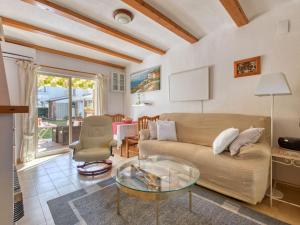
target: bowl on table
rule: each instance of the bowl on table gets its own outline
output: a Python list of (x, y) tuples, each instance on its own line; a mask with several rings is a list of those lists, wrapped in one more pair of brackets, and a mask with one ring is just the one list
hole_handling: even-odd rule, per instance
[(122, 123), (123, 122), (127, 124), (131, 124), (132, 122), (132, 118), (126, 117), (128, 118), (124, 117), (126, 118), (122, 119)]

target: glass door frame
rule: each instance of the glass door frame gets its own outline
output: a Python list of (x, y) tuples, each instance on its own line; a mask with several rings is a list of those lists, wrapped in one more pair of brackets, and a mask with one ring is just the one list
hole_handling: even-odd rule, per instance
[[(73, 125), (72, 112), (72, 90), (73, 92), (72, 84), (72, 80), (73, 78), (77, 78), (89, 80), (95, 80), (96, 82), (96, 77), (73, 75), (56, 73), (43, 71), (38, 71), (36, 76), (43, 75), (56, 77), (60, 77), (68, 79), (68, 115), (69, 123), (68, 127), (69, 135), (69, 143), (72, 143), (72, 129)], [(38, 130), (38, 123), (36, 122), (36, 127), (35, 125), (36, 131), (36, 137), (35, 150), (35, 158), (39, 158), (47, 156), (55, 155), (70, 152), (70, 148), (66, 148), (55, 150), (40, 152), (38, 152), (38, 134), (37, 136)], [(38, 120), (38, 108), (37, 106), (35, 121), (39, 121)], [(38, 93), (38, 85), (36, 85), (36, 90), (37, 88), (36, 96)]]

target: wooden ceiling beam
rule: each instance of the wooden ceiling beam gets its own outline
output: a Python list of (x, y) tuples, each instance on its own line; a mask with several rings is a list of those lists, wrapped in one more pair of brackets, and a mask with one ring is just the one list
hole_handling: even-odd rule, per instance
[(198, 41), (198, 38), (194, 36), (190, 33), (163, 14), (153, 7), (142, 0), (121, 0), (125, 3), (141, 13), (150, 18), (157, 23), (166, 28), (177, 35), (178, 36), (191, 43), (194, 43)]
[(5, 37), (6, 42), (23, 46), (35, 49), (41, 51), (49, 53), (63, 56), (67, 57), (81, 60), (98, 64), (102, 65), (116, 68), (121, 69), (125, 69), (125, 67), (120, 65), (115, 64), (100, 60), (87, 57), (79, 55), (66, 52), (57, 50), (50, 48), (45, 47), (18, 40), (7, 37)]
[(221, 3), (229, 14), (238, 27), (244, 26), (245, 25), (249, 23), (249, 21), (238, 0), (220, 0)]
[(124, 59), (133, 62), (138, 63), (142, 63), (142, 60), (128, 55), (117, 52), (114, 51), (104, 47), (87, 42), (68, 36), (48, 30), (41, 28), (28, 24), (18, 21), (4, 17), (2, 17), (2, 21), (3, 25), (4, 25), (20, 29), (31, 32), (40, 34), (54, 38), (60, 40), (73, 44), (83, 47), (87, 48), (103, 53), (116, 57)]
[(80, 23), (82, 24), (98, 30), (105, 33), (135, 45), (153, 52), (162, 55), (166, 53), (167, 52), (163, 50), (129, 35), (119, 31), (106, 25), (91, 19), (87, 17), (75, 12), (71, 10), (58, 5), (47, 0), (21, 0), (23, 1), (30, 4), (38, 7), (42, 9), (64, 17)]

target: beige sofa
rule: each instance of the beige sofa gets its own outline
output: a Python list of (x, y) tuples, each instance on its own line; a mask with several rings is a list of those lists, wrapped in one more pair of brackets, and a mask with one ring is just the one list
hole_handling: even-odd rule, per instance
[[(218, 192), (249, 203), (254, 204), (262, 201), (268, 187), (270, 160), (270, 148), (269, 144), (270, 138), (270, 117), (230, 114), (208, 114), (186, 113), (170, 113), (160, 115), (160, 120), (172, 120), (176, 121), (176, 127), (178, 142), (167, 141), (149, 140), (149, 130), (142, 130), (140, 134), (139, 149), (142, 156), (157, 154), (173, 156), (187, 160), (195, 164), (200, 169), (200, 178), (197, 183), (203, 186)], [(211, 147), (214, 139), (221, 131), (227, 128), (234, 127), (242, 131), (252, 126), (265, 128), (264, 134), (257, 144), (253, 144), (242, 147), (240, 154), (233, 158), (228, 151), (224, 152), (219, 155), (214, 155)]]

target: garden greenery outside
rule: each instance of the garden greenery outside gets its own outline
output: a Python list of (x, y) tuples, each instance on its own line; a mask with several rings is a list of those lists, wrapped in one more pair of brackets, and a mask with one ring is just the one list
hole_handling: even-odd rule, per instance
[[(38, 89), (44, 87), (54, 87), (69, 88), (69, 79), (64, 77), (51, 76), (47, 75), (39, 74), (38, 79), (37, 85)], [(44, 108), (38, 107), (38, 116), (40, 119), (41, 117), (44, 124), (49, 124), (59, 126), (67, 126), (67, 122), (68, 118), (66, 118), (63, 120), (57, 120), (49, 119), (48, 116), (48, 112), (49, 108)], [(95, 87), (95, 82), (94, 80), (90, 80), (78, 78), (73, 78), (71, 79), (72, 83), (71, 85), (73, 89), (94, 89)], [(38, 130), (38, 138), (41, 139), (51, 139), (52, 137), (52, 129), (54, 128), (47, 128), (39, 127)]]

